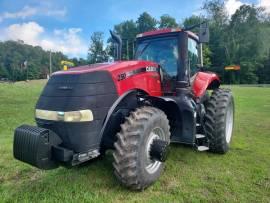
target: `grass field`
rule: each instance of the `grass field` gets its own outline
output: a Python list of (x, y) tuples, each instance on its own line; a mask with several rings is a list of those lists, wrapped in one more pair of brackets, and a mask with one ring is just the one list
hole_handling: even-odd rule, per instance
[(205, 152), (197, 152), (190, 148), (179, 145), (173, 145), (163, 175), (154, 185), (142, 192), (132, 192), (120, 186), (112, 172), (112, 157), (109, 153), (105, 159), (69, 169), (61, 168), (50, 171), (42, 171), (14, 159), (12, 153), (13, 130), (22, 123), (34, 124), (34, 105), (45, 82), (39, 81), (27, 83), (23, 82), (14, 84), (0, 84), (0, 202), (84, 202), (203, 202), (270, 202), (270, 99), (270, 88), (250, 87), (232, 87), (236, 104), (235, 128), (230, 152), (225, 155), (218, 155)]

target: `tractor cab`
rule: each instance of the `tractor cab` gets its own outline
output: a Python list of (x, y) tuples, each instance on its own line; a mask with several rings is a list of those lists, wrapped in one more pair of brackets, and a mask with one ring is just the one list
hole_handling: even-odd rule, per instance
[(147, 32), (137, 35), (137, 47), (135, 55), (135, 59), (140, 60), (152, 61), (159, 64), (162, 83), (162, 90), (164, 95), (175, 95), (177, 81), (181, 81), (180, 85), (188, 86), (191, 82), (190, 78), (193, 78), (194, 74), (198, 72), (198, 64), (202, 64), (202, 58), (200, 57), (201, 49), (200, 42), (200, 38), (192, 32), (183, 30), (179, 28), (173, 29), (173, 28), (158, 30)]

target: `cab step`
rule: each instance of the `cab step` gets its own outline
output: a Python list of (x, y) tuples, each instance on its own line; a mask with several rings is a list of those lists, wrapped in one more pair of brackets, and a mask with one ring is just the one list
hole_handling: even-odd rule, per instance
[(203, 132), (203, 127), (200, 123), (196, 123), (196, 132), (199, 132), (197, 133), (202, 132)]
[(200, 152), (209, 150), (208, 143), (208, 141), (205, 135), (203, 134), (197, 134), (195, 135), (196, 141), (196, 147), (197, 151), (201, 151)]
[(201, 139), (205, 138), (205, 135), (201, 134), (196, 134), (195, 138), (196, 136), (196, 139)]
[(197, 146), (197, 150), (201, 152), (202, 151), (208, 151), (209, 149), (209, 147), (205, 146)]

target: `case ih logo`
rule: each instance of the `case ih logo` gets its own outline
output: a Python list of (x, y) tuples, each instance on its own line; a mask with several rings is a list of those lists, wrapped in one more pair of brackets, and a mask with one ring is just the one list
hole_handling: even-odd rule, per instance
[(146, 67), (145, 67), (138, 69), (122, 73), (118, 75), (118, 81), (120, 81), (130, 77), (134, 75), (146, 72), (158, 72), (159, 68), (152, 66), (148, 66)]

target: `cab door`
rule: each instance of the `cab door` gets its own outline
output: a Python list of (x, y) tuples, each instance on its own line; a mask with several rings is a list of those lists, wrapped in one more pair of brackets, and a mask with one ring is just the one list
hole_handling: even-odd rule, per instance
[(191, 81), (190, 80), (191, 84), (193, 80), (195, 76), (195, 75), (198, 71), (199, 57), (199, 45), (197, 41), (189, 37), (188, 40), (188, 61), (189, 73), (189, 77)]
[(179, 62), (178, 64), (179, 58), (179, 51), (178, 40), (175, 38), (171, 38), (171, 39), (164, 41), (165, 45), (164, 48), (160, 54), (160, 59), (159, 64), (161, 69), (162, 85), (162, 91), (164, 96), (174, 96), (175, 94), (175, 86), (177, 78), (178, 70)]
[(163, 95), (175, 95), (175, 83), (177, 76), (179, 56), (179, 42), (177, 36), (163, 36), (165, 37), (160, 37), (147, 39), (139, 43), (136, 53), (135, 59), (142, 60), (152, 61), (160, 65), (160, 72), (162, 83), (161, 85), (162, 89)]

